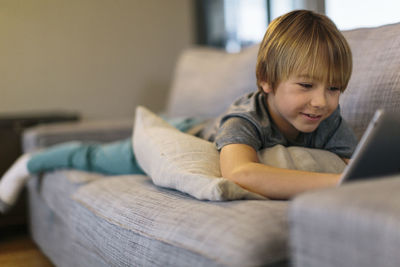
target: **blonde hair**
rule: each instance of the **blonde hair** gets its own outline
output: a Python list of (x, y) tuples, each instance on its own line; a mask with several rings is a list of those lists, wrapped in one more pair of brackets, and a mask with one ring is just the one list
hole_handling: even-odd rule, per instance
[(281, 81), (288, 79), (291, 74), (305, 74), (337, 87), (343, 92), (346, 88), (352, 72), (352, 57), (350, 48), (344, 37), (331, 20), (326, 16), (306, 10), (296, 10), (279, 17), (272, 21), (267, 30), (259, 49), (257, 60), (256, 70), (257, 84), (262, 92), (261, 82), (266, 82), (274, 91)]

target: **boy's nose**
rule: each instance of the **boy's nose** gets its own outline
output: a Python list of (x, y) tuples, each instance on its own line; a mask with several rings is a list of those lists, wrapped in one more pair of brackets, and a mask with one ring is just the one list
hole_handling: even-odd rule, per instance
[(325, 90), (317, 89), (319, 90), (315, 90), (310, 102), (311, 106), (315, 107), (316, 108), (321, 108), (325, 107), (327, 103)]

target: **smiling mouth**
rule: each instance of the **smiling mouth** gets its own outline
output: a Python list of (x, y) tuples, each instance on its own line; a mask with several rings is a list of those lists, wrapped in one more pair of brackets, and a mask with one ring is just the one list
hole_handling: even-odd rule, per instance
[(307, 119), (315, 121), (320, 119), (322, 116), (322, 115), (309, 114), (305, 113), (300, 113), (307, 118)]

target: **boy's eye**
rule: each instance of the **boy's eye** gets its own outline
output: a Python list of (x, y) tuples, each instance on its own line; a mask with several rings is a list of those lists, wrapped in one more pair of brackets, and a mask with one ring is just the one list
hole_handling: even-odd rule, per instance
[(314, 86), (312, 84), (308, 83), (299, 83), (299, 85), (307, 89), (311, 88)]
[(338, 91), (341, 89), (338, 87), (333, 86), (328, 88), (330, 91)]

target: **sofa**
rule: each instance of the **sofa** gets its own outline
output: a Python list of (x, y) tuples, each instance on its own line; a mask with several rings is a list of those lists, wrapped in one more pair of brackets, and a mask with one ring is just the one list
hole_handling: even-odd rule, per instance
[[(335, 188), (305, 193), (289, 201), (278, 201), (252, 198), (227, 201), (202, 200), (179, 190), (156, 185), (148, 175), (131, 175), (107, 176), (75, 170), (58, 170), (31, 177), (28, 184), (29, 226), (33, 240), (56, 266), (296, 266), (300, 267), (327, 266), (400, 266), (400, 257), (396, 250), (400, 242), (400, 194), (396, 194), (400, 186), (400, 178), (395, 176), (343, 185)], [(256, 44), (236, 54), (229, 54), (212, 48), (196, 47), (185, 50), (178, 60), (164, 115), (170, 117), (195, 116), (207, 118), (217, 116), (238, 96), (256, 89), (254, 69), (258, 48)], [(352, 78), (340, 101), (343, 116), (360, 138), (377, 107), (400, 112), (400, 23), (374, 28), (357, 29), (343, 32), (353, 51), (354, 66)], [(133, 131), (133, 120), (89, 121), (36, 126), (25, 131), (23, 138), (24, 152), (30, 152), (59, 143), (74, 140), (108, 142), (132, 137)]]

